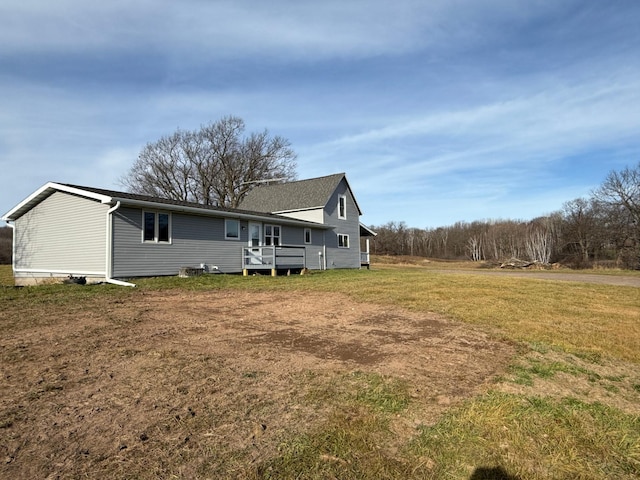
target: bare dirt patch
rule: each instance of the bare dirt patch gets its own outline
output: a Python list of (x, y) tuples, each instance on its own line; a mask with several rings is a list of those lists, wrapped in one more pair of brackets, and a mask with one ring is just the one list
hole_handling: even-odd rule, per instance
[(515, 352), (514, 346), (494, 339), (481, 330), (435, 316), (354, 302), (345, 296), (310, 293), (253, 293), (233, 291), (192, 292), (176, 291), (153, 292), (138, 291), (123, 300), (99, 296), (72, 307), (50, 305), (19, 313), (7, 308), (0, 311), (2, 376), (0, 382), (0, 477), (5, 478), (197, 478), (216, 470), (226, 477), (242, 477), (250, 467), (276, 453), (279, 442), (323, 422), (328, 411), (308, 397), (335, 384), (335, 378), (355, 372), (369, 372), (405, 381), (413, 402), (408, 412), (393, 427), (401, 438), (415, 434), (415, 425), (433, 423), (448, 407), (484, 389), (495, 376), (504, 372)]

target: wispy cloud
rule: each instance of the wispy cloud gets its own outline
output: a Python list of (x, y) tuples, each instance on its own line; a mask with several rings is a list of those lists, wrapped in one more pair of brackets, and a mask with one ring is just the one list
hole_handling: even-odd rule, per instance
[(156, 0), (93, 2), (78, 0), (62, 0), (52, 3), (39, 0), (26, 0), (18, 2), (11, 1), (0, 6), (0, 51), (23, 54), (33, 52), (63, 53), (157, 47), (169, 52), (193, 52), (210, 57), (269, 53), (277, 56), (301, 58), (344, 57), (395, 54), (431, 47), (437, 55), (461, 45), (480, 43), (495, 37), (495, 32), (486, 23), (498, 24), (507, 21), (515, 24), (562, 10), (574, 2), (519, 2), (495, 0), (480, 3), (470, 0), (439, 0), (427, 2), (419, 0), (402, 0), (391, 5), (385, 0), (328, 0), (323, 3), (278, 1), (273, 2), (220, 0), (213, 2)]
[(640, 7), (636, 2), (617, 0), (613, 2), (477, 0), (328, 1), (324, 2), (160, 0), (89, 2), (78, 0), (11, 0), (0, 5), (0, 159), (3, 175), (16, 179), (0, 192), (0, 210), (5, 210), (42, 183), (52, 179), (114, 188), (144, 144), (180, 128), (193, 128), (231, 113), (245, 118), (249, 130), (269, 130), (290, 139), (297, 152), (300, 177), (346, 171), (371, 224), (397, 219), (416, 225), (486, 217), (528, 217), (561, 207), (561, 202), (583, 194), (609, 171), (640, 156), (640, 65), (636, 59), (640, 46)]

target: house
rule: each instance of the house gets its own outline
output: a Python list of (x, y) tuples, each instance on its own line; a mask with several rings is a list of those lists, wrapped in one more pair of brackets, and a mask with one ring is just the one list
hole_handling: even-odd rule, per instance
[(357, 268), (368, 264), (368, 240), (363, 241), (366, 246), (361, 253), (361, 237), (376, 235), (358, 222), (361, 212), (345, 175), (341, 174), (277, 185), (254, 187), (239, 209), (209, 206), (96, 188), (49, 182), (1, 217), (14, 229), (13, 269), (16, 285), (28, 285), (69, 277), (86, 277), (88, 282), (108, 282), (133, 286), (124, 280), (139, 277), (175, 275), (184, 267), (226, 273), (275, 272), (305, 269)]

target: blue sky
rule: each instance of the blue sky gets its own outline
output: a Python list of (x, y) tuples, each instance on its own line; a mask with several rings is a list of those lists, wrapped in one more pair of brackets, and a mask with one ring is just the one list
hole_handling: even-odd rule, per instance
[(326, 0), (319, 2), (288, 0), (255, 1), (229, 0), (111, 0), (104, 2), (81, 0), (6, 0), (0, 4), (0, 215), (6, 212), (48, 180), (122, 190), (117, 180), (129, 170), (143, 146), (179, 129), (195, 129), (229, 114), (244, 118), (249, 132), (267, 130), (290, 140), (298, 156), (299, 179), (346, 171), (369, 226), (395, 221), (422, 228), (483, 219), (529, 219), (560, 209), (564, 202), (589, 194), (611, 171), (638, 164), (640, 152), (640, 3), (636, 0), (526, 0)]

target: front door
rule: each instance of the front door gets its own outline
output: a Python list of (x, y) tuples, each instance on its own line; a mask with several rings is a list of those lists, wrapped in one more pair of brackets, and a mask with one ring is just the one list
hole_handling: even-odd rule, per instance
[(262, 264), (262, 256), (261, 252), (262, 240), (262, 224), (254, 222), (249, 222), (248, 229), (249, 227), (249, 236), (248, 241), (249, 247), (255, 247), (250, 249), (251, 255), (250, 260), (250, 264), (254, 265), (258, 265)]

